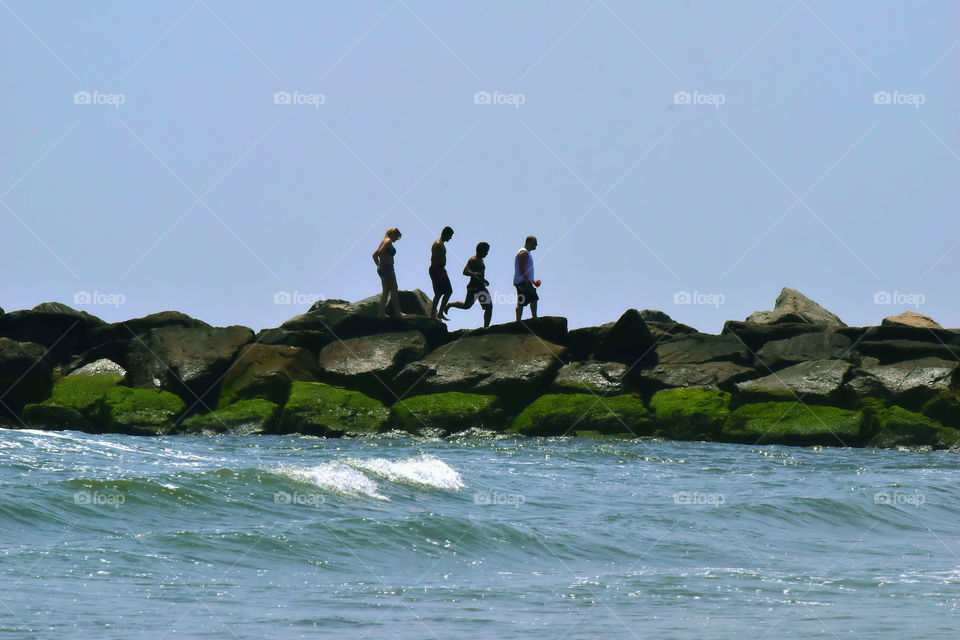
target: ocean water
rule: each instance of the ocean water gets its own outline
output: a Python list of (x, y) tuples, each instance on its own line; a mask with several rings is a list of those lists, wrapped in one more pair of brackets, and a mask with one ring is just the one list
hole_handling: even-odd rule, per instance
[(445, 440), (392, 436), (345, 440), (290, 437), (151, 438), (3, 429), (0, 433), (0, 638), (597, 638), (956, 638), (960, 633), (960, 456), (955, 453), (683, 443), (649, 440), (519, 439), (475, 433)]

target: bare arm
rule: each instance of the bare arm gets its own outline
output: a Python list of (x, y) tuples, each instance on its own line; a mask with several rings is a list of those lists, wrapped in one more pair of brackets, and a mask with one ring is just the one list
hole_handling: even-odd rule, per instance
[(524, 250), (519, 256), (519, 262), (520, 272), (522, 276), (524, 281), (529, 281), (529, 278), (527, 277), (527, 273), (529, 262), (529, 256), (528, 252)]
[(376, 251), (372, 255), (373, 260), (378, 267), (380, 266), (380, 256), (384, 249), (388, 239), (384, 239), (381, 243)]

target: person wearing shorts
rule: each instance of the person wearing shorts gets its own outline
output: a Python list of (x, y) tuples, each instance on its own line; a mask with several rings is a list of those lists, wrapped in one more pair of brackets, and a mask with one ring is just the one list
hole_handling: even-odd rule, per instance
[(529, 305), (532, 317), (537, 318), (537, 302), (539, 298), (536, 289), (539, 281), (535, 281), (534, 264), (531, 252), (537, 248), (537, 240), (535, 236), (527, 236), (524, 247), (519, 250), (515, 257), (515, 269), (514, 282), (517, 292), (516, 321), (521, 321), (523, 307)]
[(438, 306), (440, 310), (439, 317), (442, 321), (448, 319), (445, 315), (444, 310), (453, 289), (445, 268), (446, 262), (446, 252), (445, 243), (451, 239), (454, 234), (452, 227), (447, 226), (442, 229), (441, 235), (433, 244), (431, 248), (431, 262), (428, 272), (432, 283), (434, 294), (431, 310), (431, 318), (436, 318)]
[(479, 242), (476, 248), (476, 253), (467, 263), (462, 274), (470, 278), (468, 283), (464, 302), (448, 303), (444, 309), (445, 313), (449, 308), (470, 309), (475, 302), (479, 303), (484, 312), (484, 327), (488, 327), (491, 321), (493, 308), (491, 295), (487, 289), (489, 283), (485, 278), (485, 265), (483, 260), (489, 253), (489, 244), (485, 242)]

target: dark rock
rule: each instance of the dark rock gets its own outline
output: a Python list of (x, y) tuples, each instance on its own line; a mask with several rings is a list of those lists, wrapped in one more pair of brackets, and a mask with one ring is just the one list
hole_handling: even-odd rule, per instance
[(49, 349), (49, 358), (57, 362), (63, 362), (72, 355), (84, 352), (90, 345), (90, 334), (94, 329), (106, 325), (104, 321), (86, 312), (76, 310), (60, 303), (42, 303), (31, 310), (14, 311), (0, 316), (0, 336), (7, 337), (20, 342), (31, 342), (39, 344)]
[(133, 386), (144, 388), (160, 388), (177, 394), (187, 402), (188, 413), (213, 410), (216, 406), (220, 388), (220, 383), (241, 348), (253, 339), (253, 331), (247, 327), (235, 326), (220, 328), (189, 328), (177, 326), (167, 326), (150, 330), (140, 335), (129, 343), (126, 359), (129, 380)]
[(958, 363), (935, 358), (925, 358), (886, 365), (882, 365), (874, 358), (865, 358), (845, 386), (844, 391), (848, 402), (857, 402), (867, 399), (886, 399), (909, 410), (919, 410), (925, 402), (950, 388)]
[(222, 383), (218, 408), (222, 409), (238, 400), (245, 399), (262, 398), (281, 406), (286, 402), (292, 382), (299, 381), (319, 381), (319, 371), (313, 355), (304, 349), (283, 345), (248, 344), (242, 348), (224, 377)]
[(661, 341), (656, 346), (657, 362), (662, 365), (669, 364), (697, 364), (718, 361), (728, 361), (743, 365), (750, 365), (753, 359), (742, 341), (731, 335), (723, 335), (698, 334)]
[(887, 364), (930, 357), (956, 361), (960, 360), (960, 346), (953, 346), (936, 342), (925, 342), (910, 340), (870, 340), (864, 339), (856, 345), (857, 352), (864, 356), (876, 358), (880, 364)]
[(925, 329), (944, 329), (939, 324), (927, 316), (911, 311), (906, 311), (898, 315), (884, 318), (881, 324), (884, 326), (902, 326)]
[(818, 332), (798, 335), (787, 339), (768, 342), (757, 352), (757, 365), (772, 370), (778, 370), (790, 365), (813, 360), (824, 360), (852, 358), (855, 354), (851, 353), (851, 343), (850, 339), (840, 334), (832, 332)]
[(140, 334), (152, 329), (170, 326), (177, 326), (189, 328), (211, 328), (208, 324), (178, 311), (164, 311), (137, 318), (103, 325), (90, 330), (90, 344), (94, 346), (113, 341), (128, 341)]
[(960, 332), (953, 329), (933, 329), (892, 325), (885, 326), (857, 327), (847, 327), (835, 330), (839, 334), (845, 335), (855, 342), (860, 340), (877, 341), (904, 340), (908, 341), (931, 342), (941, 344), (960, 343)]
[(458, 391), (497, 395), (506, 405), (511, 406), (527, 401), (546, 386), (563, 363), (567, 349), (530, 335), (493, 334), (480, 336), (470, 336), (438, 348), (420, 360), (407, 365), (397, 376), (397, 387), (406, 395)]
[(479, 336), (483, 335), (504, 334), (532, 335), (557, 344), (566, 344), (568, 334), (566, 318), (555, 316), (543, 316), (536, 318), (530, 318), (524, 320), (492, 325), (489, 327), (470, 330), (461, 335)]
[(360, 391), (368, 395), (391, 402), (398, 397), (393, 384), (395, 376), (403, 367), (426, 354), (428, 350), (427, 343), (422, 333), (414, 330), (400, 333), (382, 333), (334, 342), (326, 346), (319, 355), (319, 369), (324, 379), (341, 386)]
[(775, 302), (774, 311), (756, 311), (745, 320), (752, 323), (763, 324), (803, 323), (826, 327), (841, 327), (846, 326), (838, 317), (796, 290), (784, 287)]
[(740, 339), (751, 351), (756, 352), (767, 342), (785, 339), (804, 334), (820, 332), (822, 328), (808, 324), (788, 324), (768, 325), (735, 321), (726, 321), (720, 335), (733, 335)]
[(19, 342), (3, 336), (0, 340), (0, 416), (19, 421), (18, 415), (26, 404), (39, 402), (47, 398), (51, 390), (53, 363), (47, 358), (47, 349), (39, 344), (28, 342)]
[(738, 405), (750, 402), (764, 402), (782, 400), (798, 400), (805, 403), (822, 404), (839, 403), (842, 397), (841, 389), (853, 365), (843, 360), (814, 360), (793, 365), (765, 377), (735, 384), (735, 400)]
[(591, 393), (599, 395), (621, 395), (630, 391), (626, 380), (627, 366), (621, 363), (594, 361), (574, 362), (565, 365), (559, 370), (551, 388), (551, 393)]
[(309, 330), (288, 330), (280, 328), (272, 328), (260, 331), (255, 338), (256, 343), (268, 345), (285, 345), (304, 349), (317, 356), (323, 348), (334, 340), (333, 336), (327, 331)]
[(596, 359), (619, 362), (629, 365), (652, 363), (656, 362), (656, 353), (653, 348), (656, 341), (649, 328), (636, 309), (628, 309), (605, 335), (596, 349)]
[[(360, 301), (351, 303), (341, 300), (322, 300), (315, 303), (307, 313), (295, 317), (283, 323), (280, 327), (289, 330), (310, 330), (327, 331), (339, 336), (342, 324), (359, 317), (377, 318), (380, 293)], [(402, 313), (429, 316), (432, 300), (417, 288), (413, 291), (400, 291), (399, 301)], [(389, 315), (390, 307), (389, 301), (386, 309)], [(346, 336), (355, 337), (360, 334)]]
[(941, 392), (923, 404), (921, 411), (922, 414), (938, 422), (944, 426), (954, 428), (960, 428), (960, 391), (951, 388), (951, 389)]
[(571, 357), (577, 360), (587, 360), (594, 356), (600, 344), (609, 332), (615, 323), (611, 322), (600, 326), (584, 327), (568, 331), (567, 342), (569, 346)]
[(683, 388), (730, 389), (734, 383), (756, 377), (758, 373), (755, 369), (728, 362), (708, 362), (696, 364), (676, 364), (658, 365), (650, 369), (635, 370), (632, 373), (638, 385), (645, 389), (654, 390), (669, 388)]
[(644, 309), (639, 312), (641, 318), (646, 322), (655, 322), (667, 324), (673, 324), (676, 322), (667, 314), (659, 310)]

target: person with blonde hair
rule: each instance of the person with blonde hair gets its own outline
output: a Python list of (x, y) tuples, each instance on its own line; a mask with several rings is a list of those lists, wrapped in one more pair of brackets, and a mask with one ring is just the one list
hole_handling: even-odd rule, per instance
[(394, 258), (396, 251), (394, 243), (400, 239), (402, 235), (398, 228), (394, 227), (387, 230), (384, 237), (379, 246), (372, 256), (377, 268), (377, 272), (381, 279), (382, 291), (378, 307), (378, 318), (386, 318), (385, 309), (388, 296), (391, 298), (394, 315), (401, 318), (408, 316), (400, 310), (398, 288), (395, 271)]

